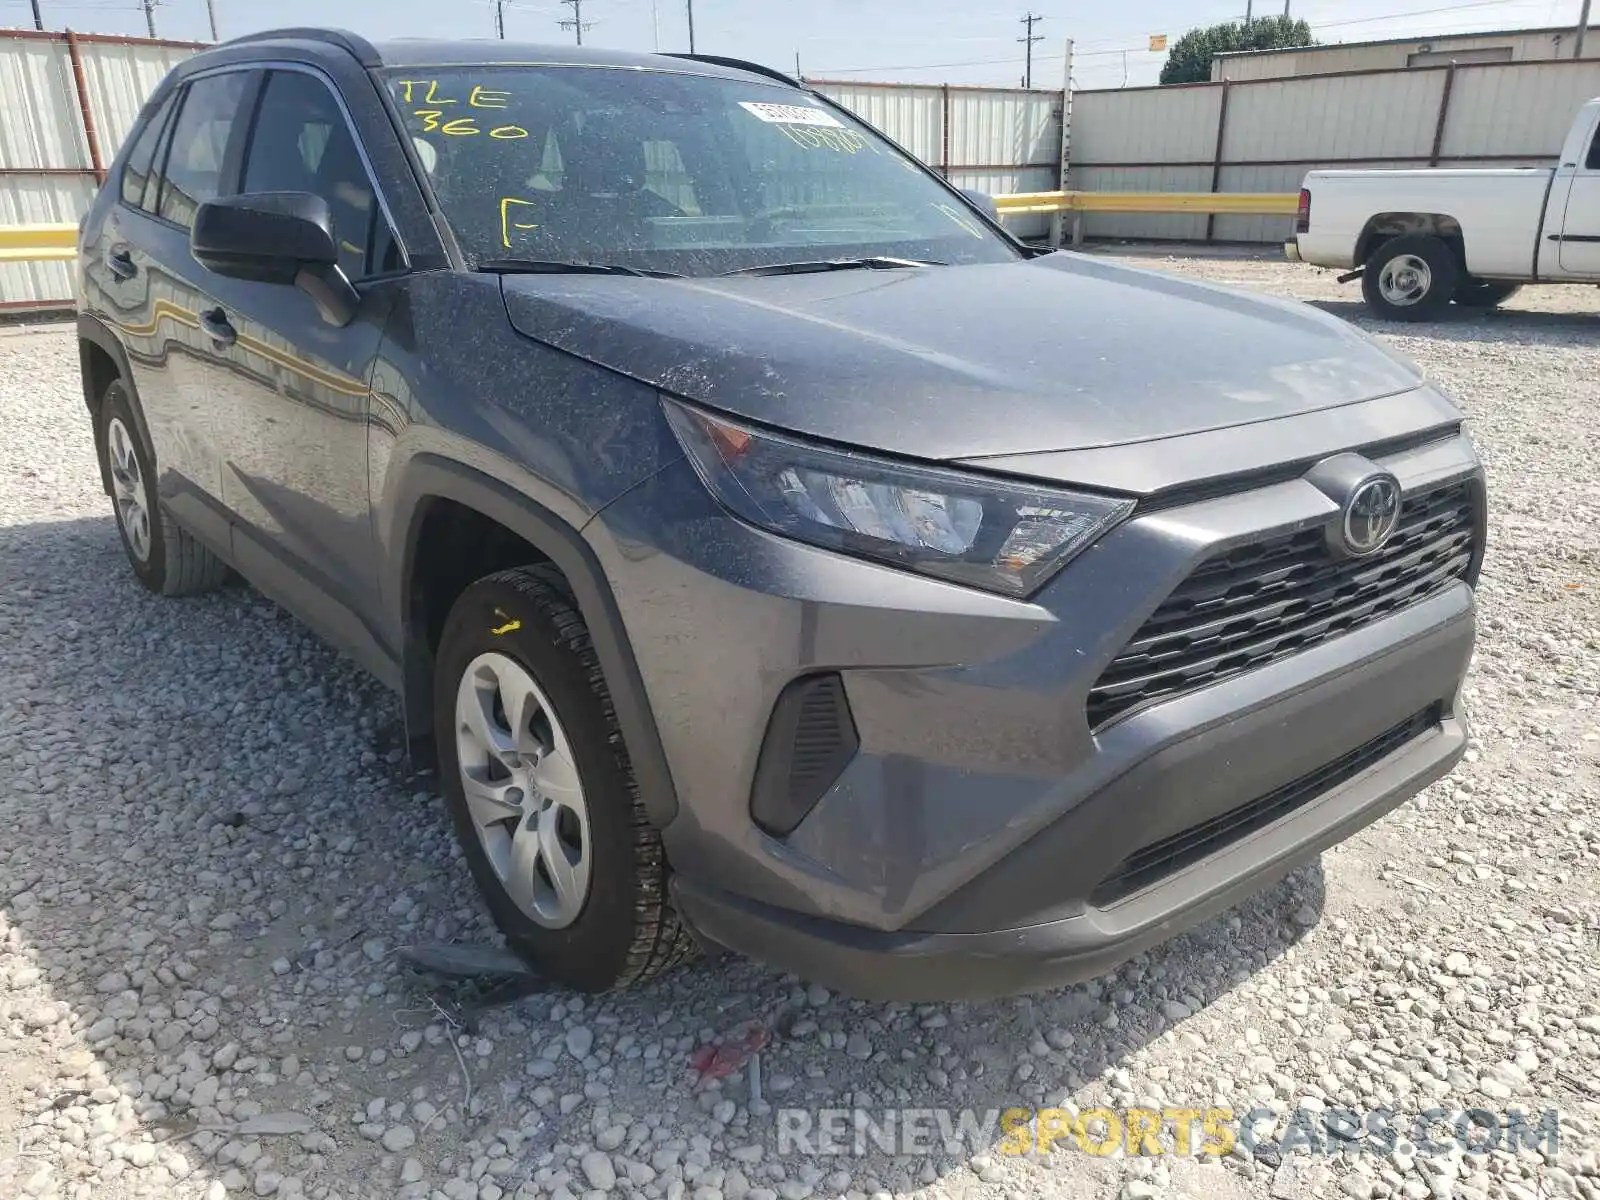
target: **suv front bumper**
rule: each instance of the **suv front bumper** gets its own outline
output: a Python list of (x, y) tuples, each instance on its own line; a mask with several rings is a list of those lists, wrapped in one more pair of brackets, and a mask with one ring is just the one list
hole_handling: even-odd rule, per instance
[[(1298, 652), (1129, 712), (1091, 731), (1084, 707), (1095, 680), (1166, 596), (1215, 552), (1328, 520), (1329, 500), (1301, 478), (1135, 514), (1025, 603), (973, 591), (779, 539), (738, 523), (711, 500), (682, 463), (621, 498), (585, 530), (613, 585), (680, 797), (679, 816), (663, 831), (680, 911), (706, 939), (865, 997), (909, 999), (998, 996), (1094, 975), (1265, 887), (1445, 774), (1464, 751), (1466, 731), (1456, 703), (1474, 639), (1474, 592), (1464, 581)], [(774, 838), (751, 820), (751, 793), (775, 701), (792, 681), (825, 672), (842, 679), (860, 749), (791, 833)], [(1481, 496), (1481, 468), (1460, 435), (1380, 459), (1410, 493), (1468, 479)]]
[[(1471, 620), (1452, 621), (1406, 649), (1284, 702), (1169, 745), (1121, 780), (1077, 807), (939, 907), (940, 928), (883, 931), (803, 916), (742, 898), (678, 875), (673, 896), (692, 928), (710, 940), (863, 998), (907, 1000), (982, 999), (1057, 986), (1093, 977), (1250, 897), (1389, 811), (1453, 768), (1468, 740), (1465, 719), (1437, 702), (1425, 710), (1424, 728), (1350, 777), (1301, 800), (1292, 810), (1112, 903), (1095, 904), (1098, 874), (1126, 861), (1145, 824), (1184, 817), (1186, 783), (1229, 768), (1236, 755), (1249, 755), (1248, 774), (1269, 776), (1309, 757), (1327, 756), (1331, 738), (1324, 724), (1346, 725), (1350, 709), (1371, 703), (1376, 689), (1400, 689), (1412, 704), (1418, 695), (1443, 688), (1454, 701), (1452, 673), (1464, 666), (1471, 643)], [(1006, 907), (999, 892), (1049, 901), (1037, 922), (990, 926), (982, 912)]]

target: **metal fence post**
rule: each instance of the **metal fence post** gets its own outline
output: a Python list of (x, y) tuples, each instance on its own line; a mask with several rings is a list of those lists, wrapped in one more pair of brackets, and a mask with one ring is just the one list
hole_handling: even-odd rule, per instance
[(86, 139), (91, 167), (99, 185), (105, 182), (106, 174), (101, 154), (97, 129), (88, 95), (85, 73), (76, 32), (69, 29), (65, 33), (75, 85), (80, 117)]
[[(1230, 81), (1224, 80), (1221, 84), (1221, 90), (1215, 147), (1212, 164), (1212, 173), (1210, 191), (1214, 194), (1219, 191), (1230, 90)], [(1209, 242), (1213, 240), (1215, 214), (1207, 214), (1204, 241)]]
[[(1058, 175), (1058, 190), (1067, 191), (1070, 165), (1072, 88), (1072, 63), (1073, 39), (1067, 38), (1065, 44), (1061, 116), (1061, 134)], [(1049, 243), (1052, 248), (1059, 248), (1063, 244), (1064, 228), (1064, 214), (1058, 211), (1051, 216), (1049, 231)], [(1082, 245), (1081, 216), (1075, 216), (1073, 224), (1073, 246)]]
[(1446, 69), (1429, 161), (1429, 167), (1437, 167), (1440, 159), (1456, 72), (1456, 65), (1453, 61)]
[(951, 97), (950, 84), (941, 84), (941, 155), (940, 172), (947, 181), (950, 176), (951, 110)]

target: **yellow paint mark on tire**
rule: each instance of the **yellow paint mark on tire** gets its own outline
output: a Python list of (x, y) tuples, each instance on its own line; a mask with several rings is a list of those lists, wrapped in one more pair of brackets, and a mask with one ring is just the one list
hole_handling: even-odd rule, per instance
[(504, 623), (497, 627), (491, 627), (489, 632), (496, 636), (501, 636), (521, 629), (522, 623), (519, 619), (511, 618), (502, 610), (497, 607), (494, 611), (496, 617), (500, 618)]

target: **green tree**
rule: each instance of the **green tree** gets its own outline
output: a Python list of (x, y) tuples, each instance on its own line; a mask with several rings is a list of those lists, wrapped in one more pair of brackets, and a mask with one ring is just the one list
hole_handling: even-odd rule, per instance
[(1307, 21), (1273, 15), (1246, 23), (1240, 22), (1225, 23), (1188, 31), (1173, 44), (1159, 77), (1162, 84), (1204, 82), (1211, 78), (1211, 62), (1216, 54), (1231, 51), (1293, 48), (1316, 45)]

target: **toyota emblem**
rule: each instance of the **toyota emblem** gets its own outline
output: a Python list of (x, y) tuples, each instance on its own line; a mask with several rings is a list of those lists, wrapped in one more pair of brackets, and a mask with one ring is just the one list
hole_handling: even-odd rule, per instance
[(1340, 526), (1344, 551), (1353, 556), (1367, 556), (1379, 550), (1393, 534), (1399, 522), (1401, 503), (1401, 488), (1393, 475), (1379, 474), (1362, 480), (1352, 489), (1343, 505)]
[(1328, 551), (1335, 558), (1363, 557), (1379, 551), (1392, 536), (1399, 523), (1403, 499), (1401, 486), (1395, 475), (1358, 453), (1344, 452), (1322, 460), (1306, 473), (1305, 480), (1323, 494), (1335, 509), (1325, 525), (1325, 540)]

